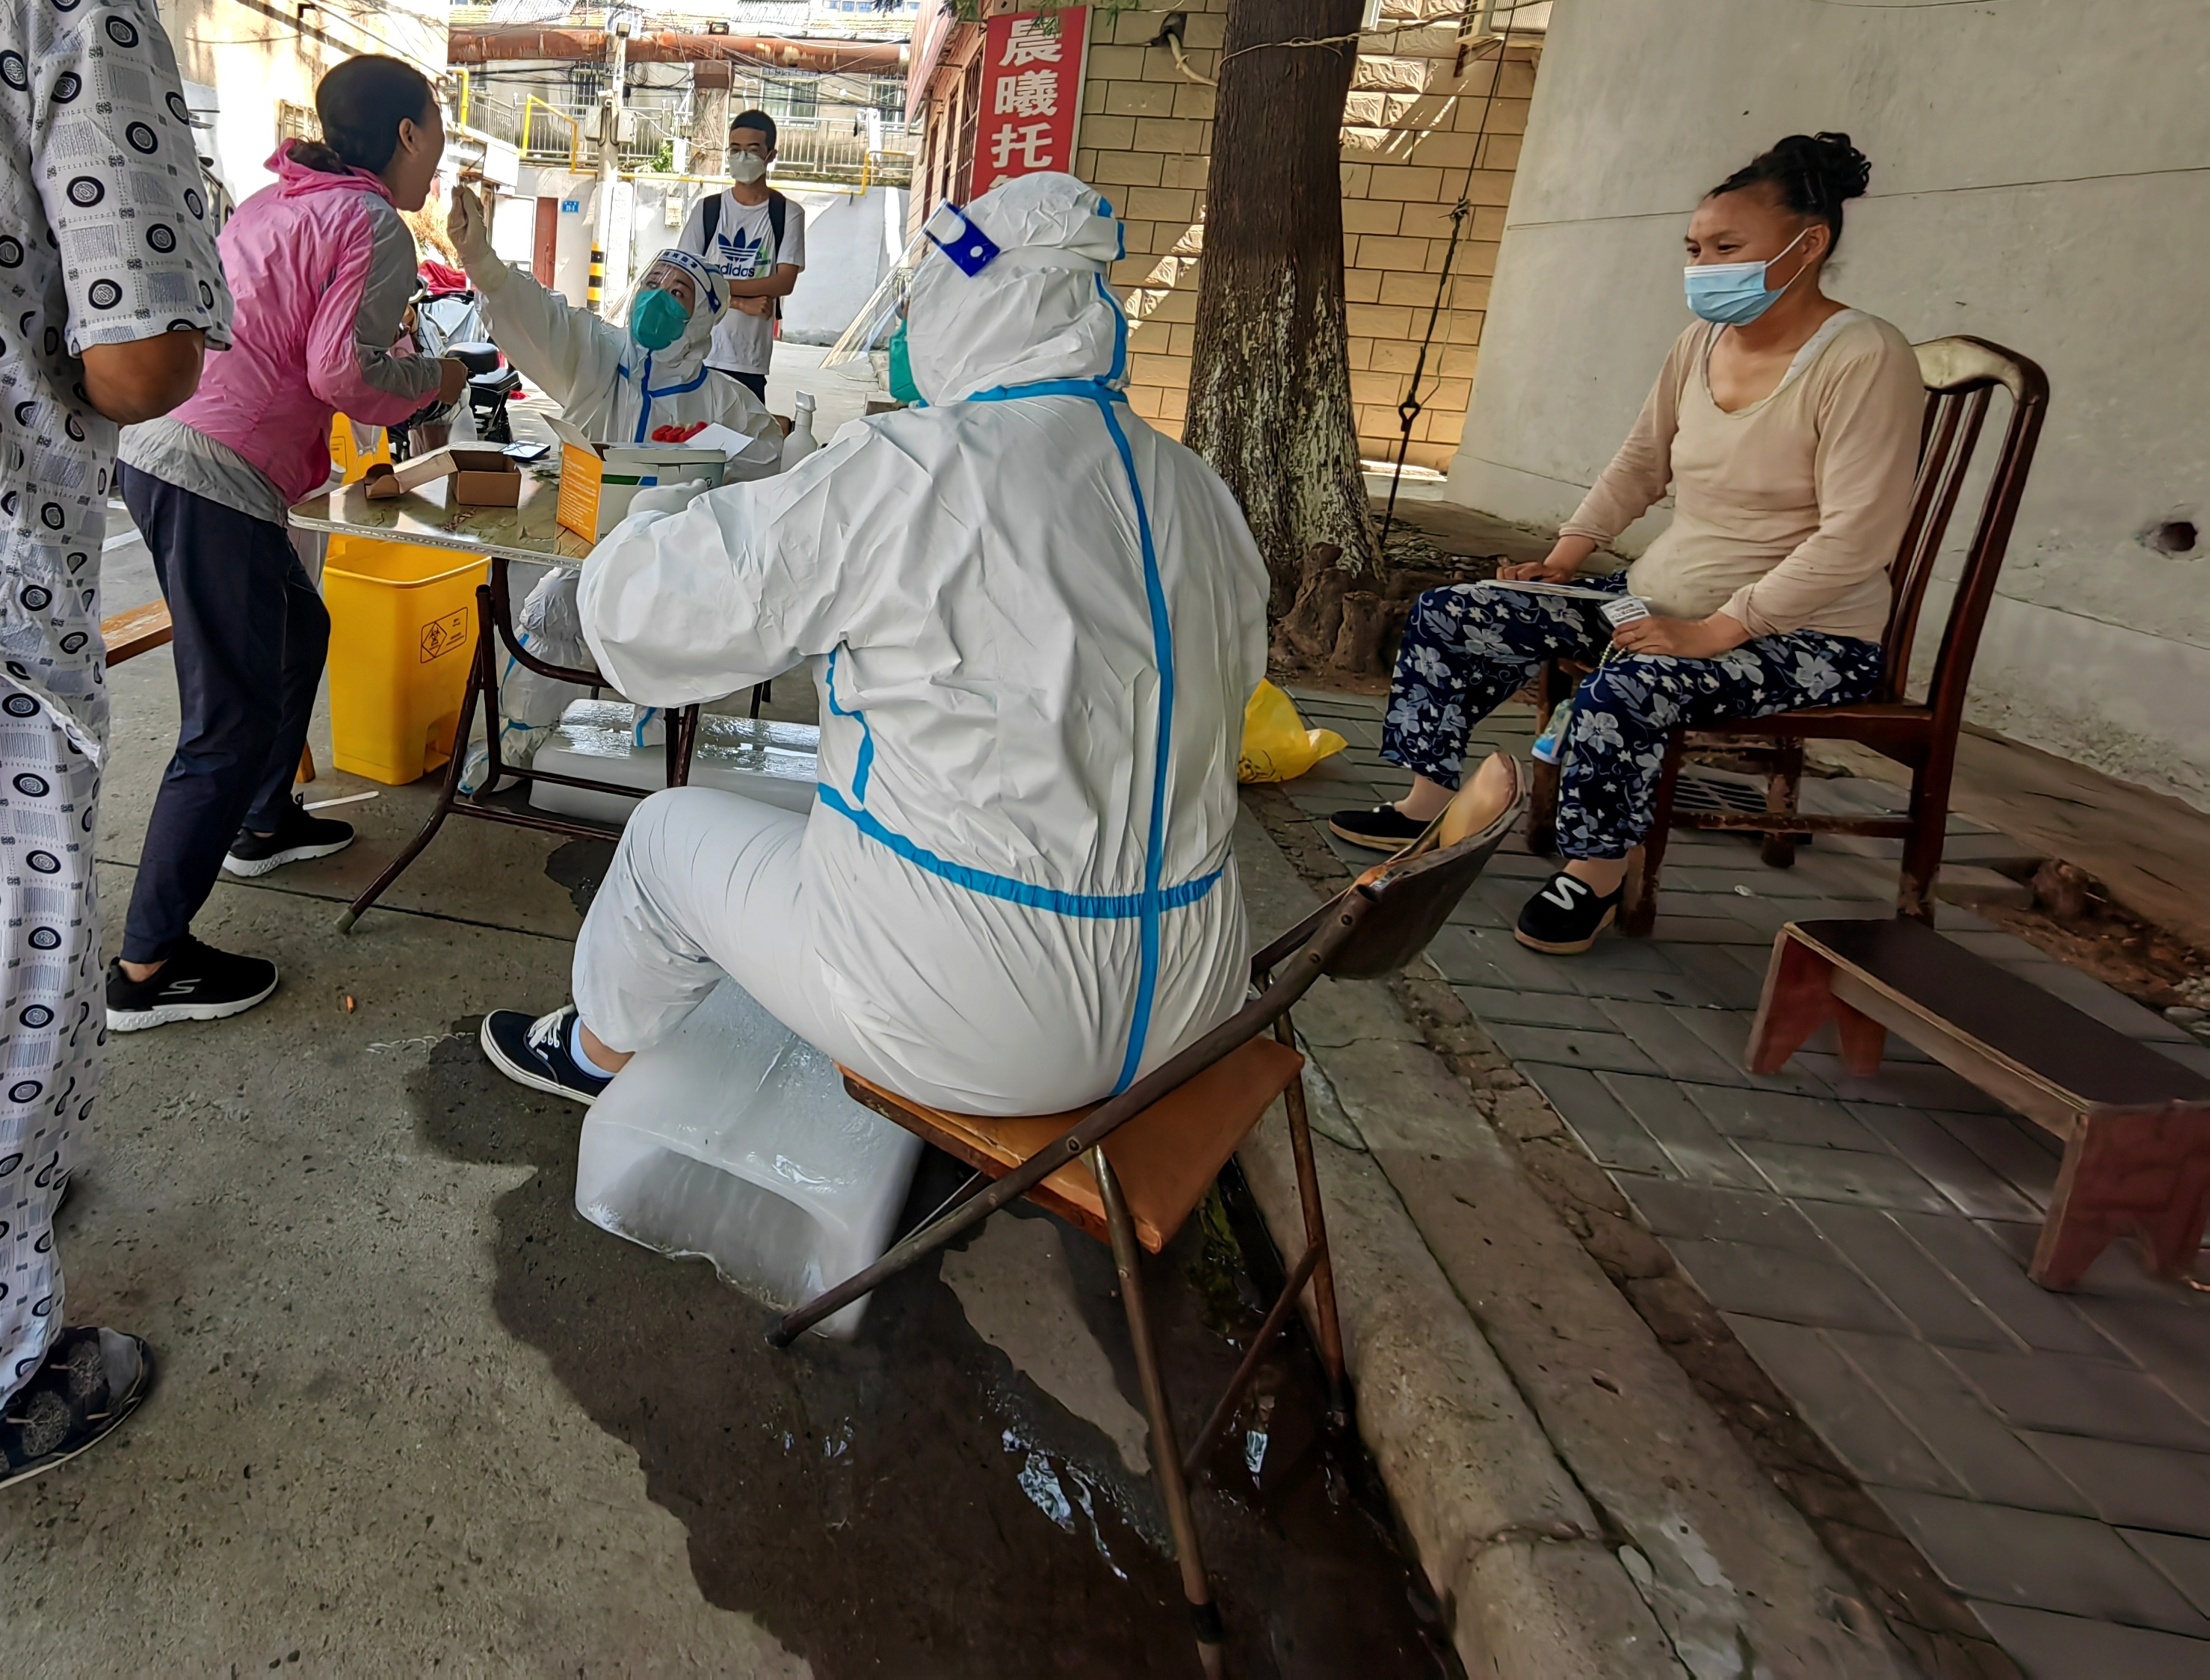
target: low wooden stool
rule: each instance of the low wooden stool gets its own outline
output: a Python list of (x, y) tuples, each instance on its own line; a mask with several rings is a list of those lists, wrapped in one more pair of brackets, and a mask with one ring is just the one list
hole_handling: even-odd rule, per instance
[(1893, 1031), (1987, 1093), (2064, 1140), (2058, 1181), (2028, 1275), (2048, 1290), (2069, 1290), (2116, 1236), (2134, 1235), (2153, 1271), (2173, 1278), (2189, 1275), (2210, 1215), (2210, 1081), (1957, 945), (1912, 918), (1790, 922), (1777, 937), (1749, 1045), (1748, 1064), (1753, 1073), (1777, 1073), (1823, 1023), (1834, 1021), (1844, 1067), (1860, 1078), (1877, 1073), (1887, 1033)]

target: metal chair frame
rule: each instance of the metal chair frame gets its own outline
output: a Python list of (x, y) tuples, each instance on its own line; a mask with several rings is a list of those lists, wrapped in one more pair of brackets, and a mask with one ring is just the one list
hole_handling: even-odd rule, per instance
[[(1447, 847), (1440, 844), (1440, 818), (1411, 846), (1370, 870), (1252, 958), (1253, 998), (1237, 1012), (1120, 1094), (1099, 1104), (1056, 1140), (993, 1180), (979, 1169), (945, 1206), (865, 1270), (779, 1318), (767, 1334), (771, 1345), (787, 1347), (807, 1329), (955, 1239), (1078, 1157), (1086, 1162), (1098, 1185), (1151, 1432), (1151, 1453), (1205, 1674), (1221, 1674), (1223, 1628), (1206, 1574), (1189, 1494), (1270, 1345), (1308, 1283), (1312, 1288), (1319, 1348), (1328, 1385), (1330, 1424), (1347, 1429), (1350, 1407), (1339, 1315), (1300, 1062), (1283, 1089), (1306, 1240), (1258, 1334), (1187, 1454), (1180, 1450), (1141, 1279), (1141, 1244), (1121, 1187), (1102, 1145), (1114, 1131), (1241, 1046), (1268, 1031), (1294, 1051), (1293, 1007), (1321, 976), (1368, 980), (1393, 972), (1422, 952), (1521, 815), (1525, 788), (1515, 779), (1507, 807), (1479, 831)], [(927, 1129), (869, 1093), (867, 1105), (915, 1131)]]

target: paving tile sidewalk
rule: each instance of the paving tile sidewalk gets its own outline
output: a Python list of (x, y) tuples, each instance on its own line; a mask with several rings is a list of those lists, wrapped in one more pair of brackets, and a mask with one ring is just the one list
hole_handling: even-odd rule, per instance
[[(2113, 1247), (2072, 1294), (2043, 1292), (2024, 1273), (2057, 1171), (2052, 1141), (1947, 1070), (1898, 1044), (1877, 1079), (1850, 1077), (1820, 1041), (1778, 1076), (1750, 1076), (1740, 1062), (1773, 932), (1798, 916), (1885, 915), (1893, 909), (1894, 842), (1821, 840), (1788, 872), (1764, 867), (1749, 842), (1682, 832), (1672, 839), (1656, 938), (1605, 937), (1586, 957), (1555, 959), (1519, 947), (1509, 930), (1520, 903), (1551, 866), (1513, 838), (1430, 948), (1428, 958), (1494, 1041), (1541, 1091), (1792, 1405), (2029, 1676), (2127, 1675), (2142, 1680), (2210, 1674), (2210, 1297), (2147, 1275), (2130, 1246)], [(1962, 909), (1943, 904), (1937, 924), (1953, 939), (2179, 1061), (2210, 1073), (2210, 1050), (2160, 1018)], [(1284, 791), (1307, 818), (1401, 793), (1405, 775), (1378, 759), (1380, 699), (1299, 692), (1308, 720), (1344, 733), (1351, 748)], [(1992, 829), (1953, 823), (1947, 858), (1968, 863), (2020, 851)], [(1480, 744), (1525, 753), (1534, 722), (1525, 707), (1507, 707), (1484, 726)], [(1814, 783), (1818, 800), (1892, 804), (1895, 791), (1875, 783)], [(1330, 839), (1347, 863), (1372, 858)]]

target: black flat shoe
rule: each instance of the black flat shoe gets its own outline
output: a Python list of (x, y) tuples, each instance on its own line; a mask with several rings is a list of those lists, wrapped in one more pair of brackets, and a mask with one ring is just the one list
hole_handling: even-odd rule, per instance
[(1357, 846), (1393, 854), (1420, 837), (1429, 825), (1425, 821), (1416, 821), (1402, 814), (1393, 804), (1337, 811), (1328, 819), (1331, 832)]
[(146, 1343), (134, 1336), (100, 1327), (78, 1326), (59, 1330), (41, 1365), (0, 1409), (0, 1489), (32, 1478), (75, 1457), (106, 1436), (136, 1409), (150, 1387), (154, 1367)]
[(1514, 934), (1521, 945), (1550, 954), (1578, 954), (1589, 950), (1602, 930), (1614, 922), (1624, 888), (1601, 896), (1589, 885), (1561, 871), (1555, 874), (1522, 906)]

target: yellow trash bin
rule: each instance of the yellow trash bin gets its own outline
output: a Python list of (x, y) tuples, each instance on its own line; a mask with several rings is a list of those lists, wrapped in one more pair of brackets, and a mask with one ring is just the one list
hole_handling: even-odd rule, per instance
[(392, 786), (412, 783), (449, 760), (478, 632), (475, 589), (488, 578), (489, 559), (437, 547), (333, 535), (323, 569), (323, 593), (333, 623), (329, 664), (334, 764), (341, 770)]
[[(390, 465), (390, 444), (389, 430), (379, 427), (356, 427), (347, 417), (341, 414), (334, 418), (329, 447), (334, 463), (341, 472), (343, 482), (350, 484), (364, 477), (371, 465), (379, 462)], [(376, 440), (374, 447), (364, 453), (355, 447), (358, 436), (372, 433)]]

